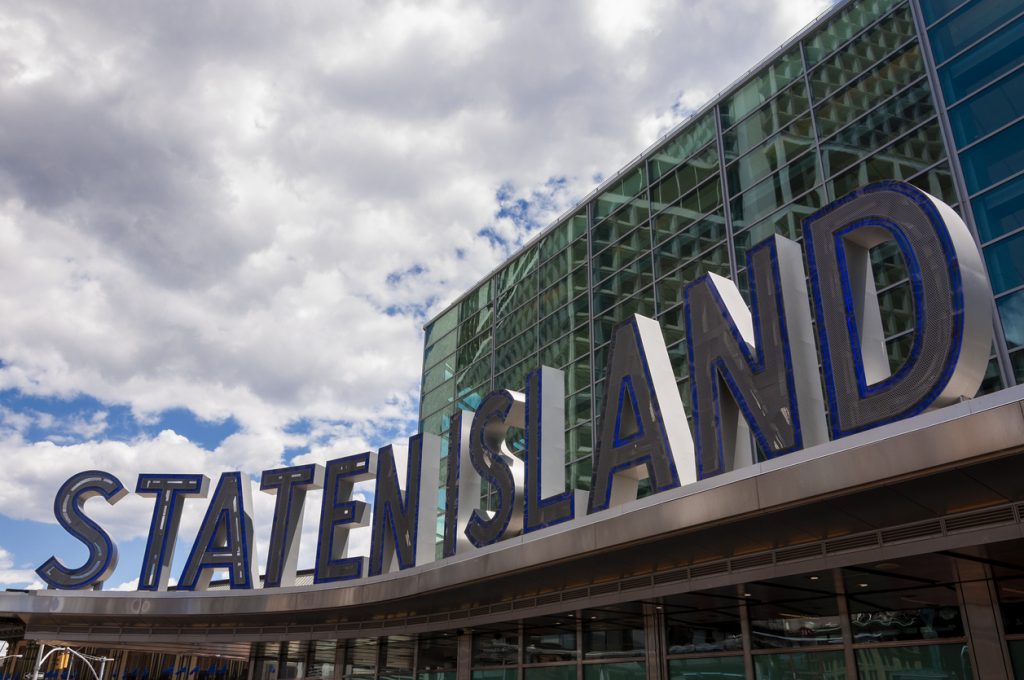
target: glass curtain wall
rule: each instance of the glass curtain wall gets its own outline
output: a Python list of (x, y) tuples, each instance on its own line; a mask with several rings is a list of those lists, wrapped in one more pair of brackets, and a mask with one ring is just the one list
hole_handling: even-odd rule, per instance
[[(740, 85), (719, 98), (524, 249), (426, 327), (420, 420), (420, 430), (445, 436), (455, 409), (473, 410), (492, 388), (522, 389), (525, 373), (542, 363), (566, 371), (566, 471), (569, 488), (590, 489), (595, 418), (604, 395), (604, 374), (612, 328), (635, 312), (658, 319), (664, 331), (680, 394), (688, 409), (690, 402), (682, 297), (683, 287), (708, 271), (733, 278), (746, 295), (746, 256), (751, 247), (775, 233), (800, 240), (802, 218), (859, 186), (882, 179), (904, 179), (959, 209), (954, 180), (909, 0), (863, 0), (849, 2)], [(991, 168), (992, 150), (1023, 149), (1024, 123), (1016, 122), (1023, 99), (1012, 95), (1023, 85), (1024, 40), (1013, 40), (1024, 24), (1001, 0), (973, 0), (945, 14), (935, 8), (929, 35), (952, 55), (944, 64), (943, 88), (954, 88), (965, 113), (950, 112), (966, 136), (963, 151), (979, 158), (972, 204), (991, 206), (984, 231), (994, 242), (985, 251), (997, 293), (1014, 360), (1024, 370), (1024, 315), (1024, 253), (1024, 210), (1015, 196), (1024, 196), (1024, 177), (1016, 176), (1012, 160), (1000, 161), (1002, 170)], [(896, 249), (882, 244), (872, 255), (891, 366), (895, 371), (907, 357), (912, 339), (913, 309), (902, 258)], [(1007, 112), (983, 130), (967, 107), (993, 108), (975, 97), (1001, 98)], [(999, 368), (992, 359), (983, 392), (1001, 388)], [(995, 19), (983, 7), (998, 5), (1008, 25), (988, 31)], [(988, 84), (963, 85), (968, 74), (984, 71)], [(991, 66), (989, 51), (1008, 63)], [(1007, 50), (987, 46), (1009, 40)]]

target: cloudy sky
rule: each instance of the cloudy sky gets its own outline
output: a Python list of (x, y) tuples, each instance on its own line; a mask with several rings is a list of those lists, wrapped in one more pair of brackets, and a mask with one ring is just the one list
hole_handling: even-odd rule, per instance
[[(352, 454), (409, 436), (416, 426), (423, 323), (616, 170), (825, 9), (828, 0), (622, 0), (483, 2), (183, 2), (0, 0), (0, 460), (0, 588), (39, 584), (32, 571), (52, 554), (77, 567), (86, 551), (54, 524), (53, 493), (73, 472), (108, 469), (133, 490), (139, 472), (249, 471)], [(122, 561), (108, 586), (134, 587), (153, 502), (131, 495), (110, 509), (96, 499), (88, 509), (118, 542)], [(189, 501), (173, 577), (177, 577), (205, 505)], [(264, 559), (272, 497), (256, 492), (258, 554)], [(312, 524), (307, 520), (301, 567), (312, 565)]]

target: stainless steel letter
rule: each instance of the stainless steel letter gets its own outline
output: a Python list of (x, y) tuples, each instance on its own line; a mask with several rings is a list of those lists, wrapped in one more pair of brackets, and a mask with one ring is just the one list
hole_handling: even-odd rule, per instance
[(368, 569), (371, 576), (428, 563), (434, 560), (440, 450), (440, 438), (435, 435), (420, 433), (409, 438), (405, 497), (403, 501), (394, 459), (393, 448), (389, 445), (378, 450), (377, 481), (374, 503), (371, 544)]
[(264, 588), (271, 588), (294, 585), (296, 572), (305, 497), (308, 489), (322, 489), (324, 480), (324, 466), (309, 464), (300, 466), (263, 471), (260, 490), (276, 496), (275, 507), (270, 537), (266, 570), (264, 577)]
[(486, 396), (476, 411), (470, 430), (469, 458), (477, 473), (497, 491), (498, 508), (493, 514), (475, 508), (464, 533), (473, 545), (480, 547), (494, 543), (505, 537), (517, 535), (522, 529), (523, 483), (523, 463), (511, 453), (504, 440), (510, 427), (522, 428), (524, 424), (524, 394), (507, 390), (497, 390)]
[(110, 473), (99, 471), (86, 471), (77, 474), (66, 481), (57, 492), (54, 502), (54, 514), (59, 524), (73, 536), (85, 544), (89, 552), (86, 562), (80, 568), (68, 569), (55, 557), (51, 557), (35, 571), (50, 587), (57, 589), (82, 589), (103, 583), (115, 570), (117, 563), (117, 548), (107, 533), (84, 514), (84, 502), (95, 496), (101, 496), (112, 506), (128, 493), (119, 479)]
[(469, 448), (470, 424), (473, 418), (473, 412), (460, 410), (452, 416), (449, 431), (449, 440), (446, 464), (447, 469), (445, 513), (445, 524), (442, 557), (451, 557), (459, 550), (471, 545), (465, 535), (465, 530), (475, 509), (479, 506), (481, 488), (479, 476), (473, 467), (468, 454)]
[[(975, 394), (983, 379), (991, 344), (991, 316), (992, 296), (977, 248), (961, 218), (946, 204), (910, 185), (899, 182), (880, 182), (855, 191), (803, 221), (833, 437), (837, 438), (920, 413), (931, 406), (941, 406)], [(907, 268), (914, 302), (915, 325), (910, 356), (892, 375), (880, 333), (881, 319), (868, 256), (871, 248), (887, 240), (896, 241)]]
[(597, 443), (594, 454), (592, 485), (588, 506), (588, 514), (636, 499), (639, 480), (649, 476), (653, 491), (658, 492), (696, 481), (693, 443), (661, 330), (657, 321), (635, 314), (614, 329), (607, 367), (604, 397)]
[(254, 552), (251, 487), (248, 475), (240, 472), (228, 472), (221, 475), (178, 584), (177, 589), (190, 591), (207, 589), (214, 571), (221, 569), (227, 570), (231, 589), (251, 589), (259, 586), (258, 573)]
[(171, 475), (141, 474), (138, 478), (135, 493), (143, 497), (151, 497), (156, 499), (137, 589), (148, 591), (167, 591), (169, 572), (173, 559), (185, 497), (206, 498), (209, 487), (209, 478), (204, 475), (192, 474)]
[(575, 492), (565, 490), (565, 397), (564, 372), (543, 365), (526, 376), (525, 418), (526, 424), (524, 534), (573, 519), (575, 511)]
[(775, 235), (747, 252), (747, 266), (750, 277), (753, 317), (733, 282), (712, 273), (702, 277), (687, 286), (684, 293), (693, 420), (696, 432), (698, 475), (701, 479), (757, 462), (751, 447), (750, 432), (765, 455), (770, 458), (827, 441), (824, 408), (800, 244)]
[(314, 583), (320, 583), (361, 578), (364, 573), (364, 563), (366, 558), (362, 556), (347, 557), (348, 532), (352, 528), (367, 526), (368, 506), (365, 502), (351, 500), (354, 483), (375, 478), (372, 470), (376, 467), (376, 454), (365, 452), (326, 462), (325, 482), (321, 511), (314, 579)]

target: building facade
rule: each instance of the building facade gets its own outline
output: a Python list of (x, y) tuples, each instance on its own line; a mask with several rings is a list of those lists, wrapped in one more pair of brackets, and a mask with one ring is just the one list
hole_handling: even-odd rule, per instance
[[(1024, 158), (1024, 5), (1008, 0), (850, 0), (840, 3), (607, 182), (426, 326), (419, 429), (445, 440), (458, 411), (473, 411), (493, 389), (522, 390), (527, 374), (541, 364), (565, 371), (565, 486), (586, 492), (592, 486), (595, 442), (613, 330), (636, 313), (658, 320), (681, 400), (691, 407), (683, 288), (707, 272), (733, 279), (749, 303), (748, 252), (775, 233), (801, 242), (804, 219), (850, 192), (878, 180), (904, 180), (956, 208), (981, 251), (996, 301), (991, 314), (993, 342), (983, 386), (974, 398), (770, 460), (763, 450), (746, 466), (659, 493), (640, 487), (641, 499), (591, 516), (578, 506), (575, 520), (436, 561), (347, 584), (317, 584), (305, 573), (291, 586), (272, 590), (138, 593), (44, 591), (0, 593), (3, 634), (21, 658), (0, 659), (0, 680), (26, 680), (39, 644), (70, 645), (113, 660), (103, 680), (185, 680), (334, 678), (348, 680), (690, 680), (805, 678), (904, 680), (1024, 677), (1024, 386)], [(899, 248), (883, 243), (870, 252), (890, 372), (896, 373), (915, 349), (914, 282)], [(55, 680), (73, 680), (73, 671), (50, 661), (41, 669)], [(438, 506), (438, 558), (442, 556), (445, 496)], [(496, 491), (483, 487), (481, 507), (497, 509)], [(508, 445), (522, 448), (521, 432), (511, 432)]]

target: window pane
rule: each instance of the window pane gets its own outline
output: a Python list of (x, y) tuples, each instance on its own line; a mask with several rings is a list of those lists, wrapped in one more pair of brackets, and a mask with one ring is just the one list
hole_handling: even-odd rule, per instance
[(428, 368), (432, 367), (443, 359), (454, 353), (456, 347), (457, 333), (453, 332), (447, 335), (433, 345), (425, 349), (424, 354), (424, 368)]
[(716, 245), (723, 242), (725, 238), (725, 223), (724, 216), (720, 211), (687, 227), (670, 239), (658, 246), (654, 253), (655, 273), (657, 277), (661, 277)]
[(429, 346), (449, 332), (455, 329), (458, 319), (458, 309), (453, 307), (428, 325), (425, 329), (424, 346)]
[(1009, 349), (1014, 349), (1024, 347), (1024, 291), (1020, 291), (1001, 298), (997, 302), (997, 307), (1003, 326), (1005, 338)]
[(865, 0), (866, 1), (851, 4), (828, 22), (829, 23), (805, 41), (805, 50), (809, 64), (814, 64), (851, 38), (893, 6), (899, 0)]
[(734, 594), (709, 592), (703, 592), (667, 597), (663, 605), (667, 651), (668, 655), (695, 654), (729, 651), (742, 651), (742, 637), (739, 608)]
[[(856, 189), (872, 182), (883, 180), (907, 180), (945, 158), (945, 150), (941, 141), (940, 130), (936, 122), (919, 128), (863, 161), (846, 170), (831, 181), (834, 197), (839, 198)], [(831, 153), (828, 155), (834, 163), (843, 162), (862, 152), (858, 151), (849, 154)]]
[(858, 677), (866, 679), (891, 680), (914, 677), (945, 678), (960, 680), (969, 680), (972, 676), (970, 658), (966, 646), (961, 644), (859, 649), (855, 651)]
[(611, 186), (594, 201), (593, 214), (595, 221), (609, 215), (617, 208), (626, 203), (640, 192), (646, 184), (644, 169), (642, 165), (624, 172), (623, 177)]
[(566, 665), (528, 668), (524, 668), (524, 680), (576, 680), (576, 664)]
[(929, 31), (930, 42), (937, 62), (944, 61), (992, 31), (1009, 19), (1022, 11), (1021, 4), (1004, 0), (973, 0)]
[(592, 246), (595, 253), (613, 243), (630, 231), (648, 219), (649, 211), (647, 196), (644, 194), (616, 213), (594, 226), (592, 234)]
[(972, 193), (980, 191), (990, 185), (1024, 170), (1024, 120), (984, 141), (961, 154), (961, 160), (968, 189)]
[(719, 169), (717, 150), (714, 146), (710, 146), (703, 151), (684, 163), (653, 187), (651, 193), (652, 209), (656, 212), (663, 209), (692, 190), (705, 180), (717, 174)]
[(922, 2), (921, 5), (922, 12), (926, 21), (930, 23), (936, 21), (950, 12), (955, 8), (964, 3), (964, 0), (929, 0), (926, 2)]
[(472, 646), (472, 666), (514, 665), (518, 663), (519, 647), (518, 633), (513, 626), (491, 630), (478, 630), (473, 633)]
[[(526, 620), (523, 624), (525, 663), (548, 663), (572, 661), (578, 657), (576, 633), (576, 620), (573, 616), (565, 615)], [(560, 680), (559, 670), (555, 672), (552, 680)], [(575, 675), (575, 666), (561, 667), (570, 668)], [(540, 678), (546, 678), (546, 676), (536, 676)]]
[(939, 74), (946, 102), (950, 105), (994, 80), (1024, 62), (1024, 19), (1019, 19), (940, 69)]
[(1020, 69), (991, 87), (963, 102), (949, 112), (951, 126), (958, 146), (964, 146), (998, 129), (1024, 115), (1024, 69)]
[(491, 669), (489, 670), (473, 670), (471, 676), (472, 680), (516, 680), (517, 676), (517, 669)]
[(678, 133), (662, 147), (653, 153), (649, 161), (650, 172), (652, 180), (660, 177), (713, 139), (715, 132), (715, 125), (713, 115), (707, 114)]
[(751, 583), (746, 586), (752, 645), (755, 649), (770, 649), (841, 644), (841, 632), (837, 598), (830, 587), (831, 573), (823, 573), (781, 578), (770, 582)]
[(775, 680), (779, 678), (789, 678), (803, 680), (845, 680), (846, 672), (843, 651), (829, 651), (827, 652), (790, 653), (757, 655), (753, 657), (756, 679), (761, 680)]
[(1007, 183), (983, 195), (972, 202), (979, 234), (983, 242), (987, 241), (1024, 226), (1024, 175)]
[(734, 159), (762, 141), (774, 132), (794, 120), (806, 111), (809, 105), (805, 84), (801, 78), (754, 114), (745, 119), (737, 125), (723, 133), (723, 144), (727, 161)]
[(741, 228), (748, 225), (810, 190), (820, 179), (816, 154), (806, 154), (787, 167), (763, 181), (748, 191), (731, 201), (731, 206), (734, 228)]
[(723, 126), (730, 126), (737, 122), (745, 115), (758, 107), (773, 95), (795, 80), (802, 72), (802, 60), (799, 48), (796, 48), (778, 58), (769, 66), (744, 85), (734, 94), (722, 102), (720, 109)]
[(639, 603), (601, 609), (587, 610), (582, 611), (584, 630), (584, 659), (593, 659), (628, 656), (632, 655), (641, 656), (645, 648), (645, 641), (643, 619)]
[(727, 178), (730, 195), (739, 194), (767, 175), (777, 170), (805, 152), (811, 149), (814, 139), (810, 116), (806, 116), (771, 138), (730, 165), (727, 169)]
[(643, 662), (623, 662), (625, 663), (594, 664), (584, 665), (584, 680), (645, 680), (646, 676), (645, 668)]
[(677, 659), (669, 661), (669, 676), (671, 680), (724, 680), (744, 677), (745, 671), (743, 656), (718, 657), (690, 659)]

